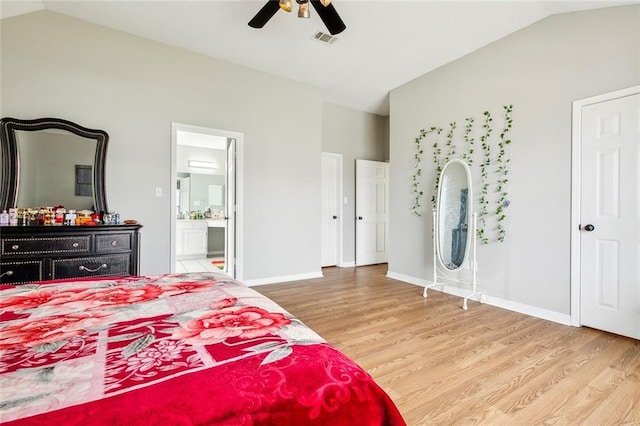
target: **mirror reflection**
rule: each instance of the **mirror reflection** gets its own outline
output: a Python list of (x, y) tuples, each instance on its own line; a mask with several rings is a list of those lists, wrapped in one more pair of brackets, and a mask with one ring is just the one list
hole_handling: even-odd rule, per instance
[(178, 191), (177, 202), (178, 219), (210, 219), (219, 220), (224, 218), (224, 176), (217, 175), (177, 172), (178, 179), (177, 186)]
[(20, 166), (17, 205), (23, 207), (53, 206), (60, 205), (78, 210), (85, 209), (94, 210), (93, 173), (93, 163), (95, 155), (97, 142), (62, 130), (51, 129), (36, 131), (16, 131), (16, 137)]
[(0, 178), (0, 211), (15, 207), (24, 208), (52, 207), (61, 205), (68, 209), (107, 212), (104, 175), (106, 152), (109, 136), (104, 130), (87, 128), (67, 120), (54, 118), (22, 119), (5, 117), (0, 120), (0, 159), (2, 166)]
[(437, 212), (438, 221), (437, 234), (438, 240), (437, 247), (440, 260), (443, 266), (450, 270), (459, 269), (465, 262), (469, 247), (469, 241), (472, 236), (469, 234), (470, 214), (470, 190), (471, 184), (469, 166), (461, 160), (453, 160), (446, 164), (441, 173)]

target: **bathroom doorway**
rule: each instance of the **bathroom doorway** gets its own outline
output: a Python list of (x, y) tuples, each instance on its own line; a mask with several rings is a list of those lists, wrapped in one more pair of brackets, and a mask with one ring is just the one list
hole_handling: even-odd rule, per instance
[(240, 278), (240, 270), (238, 238), (240, 227), (239, 212), (239, 151), (242, 141), (242, 134), (226, 131), (174, 123), (172, 123), (172, 184), (171, 199), (172, 212), (171, 237), (172, 245), (171, 261), (172, 273), (221, 271), (235, 278)]

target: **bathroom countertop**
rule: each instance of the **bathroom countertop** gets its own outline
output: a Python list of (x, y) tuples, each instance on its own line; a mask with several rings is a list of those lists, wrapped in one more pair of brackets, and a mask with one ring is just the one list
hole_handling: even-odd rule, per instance
[(201, 223), (206, 222), (208, 227), (220, 227), (222, 228), (226, 226), (226, 220), (222, 219), (217, 220), (211, 219), (178, 219), (177, 222), (185, 222), (183, 223), (192, 222), (196, 222)]
[(217, 220), (214, 220), (210, 219), (206, 221), (208, 222), (208, 227), (217, 227), (224, 228), (226, 225), (226, 220), (221, 219)]

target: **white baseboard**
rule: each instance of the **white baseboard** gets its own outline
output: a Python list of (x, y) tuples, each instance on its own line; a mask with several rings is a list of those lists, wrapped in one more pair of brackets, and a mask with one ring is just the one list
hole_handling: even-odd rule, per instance
[(303, 280), (324, 277), (321, 271), (317, 272), (313, 272), (302, 274), (283, 276), (249, 280), (242, 280), (243, 283), (249, 287), (262, 285), (287, 282)]
[[(572, 325), (570, 315), (556, 312), (496, 297), (485, 294), (481, 294), (482, 302), (490, 305), (531, 316), (558, 323), (565, 325)], [(389, 271), (387, 271), (387, 277), (419, 286), (424, 287), (433, 283), (431, 281)], [(445, 285), (438, 285), (429, 289), (438, 291), (463, 298), (472, 292), (466, 289), (444, 284)], [(478, 296), (474, 296), (470, 300), (480, 301)]]
[(350, 261), (352, 262), (344, 262), (338, 265), (338, 267), (354, 267), (356, 266), (355, 261)]

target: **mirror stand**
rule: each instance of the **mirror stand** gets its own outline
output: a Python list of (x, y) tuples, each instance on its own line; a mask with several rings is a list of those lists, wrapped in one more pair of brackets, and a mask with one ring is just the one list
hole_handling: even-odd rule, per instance
[[(477, 213), (472, 213), (472, 220), (470, 232), (472, 243), (469, 249), (470, 258), (469, 265), (469, 269), (471, 273), (470, 283), (472, 292), (468, 295), (464, 297), (462, 309), (468, 310), (467, 300), (474, 296), (479, 296), (480, 303), (483, 303), (482, 293), (477, 291), (476, 273), (477, 265), (476, 256), (477, 242), (475, 237), (475, 233), (477, 228)], [(428, 289), (440, 285), (444, 286), (446, 283), (442, 282), (438, 282), (438, 264), (442, 261), (438, 258), (437, 237), (437, 231), (436, 227), (438, 216), (437, 211), (435, 208), (432, 213), (433, 217), (433, 225), (432, 229), (433, 235), (433, 282), (425, 286), (423, 293), (424, 298), (428, 297), (427, 293)], [(468, 282), (452, 278), (443, 274), (439, 277), (448, 279), (450, 281), (467, 284)], [(448, 270), (445, 266), (444, 270)]]

